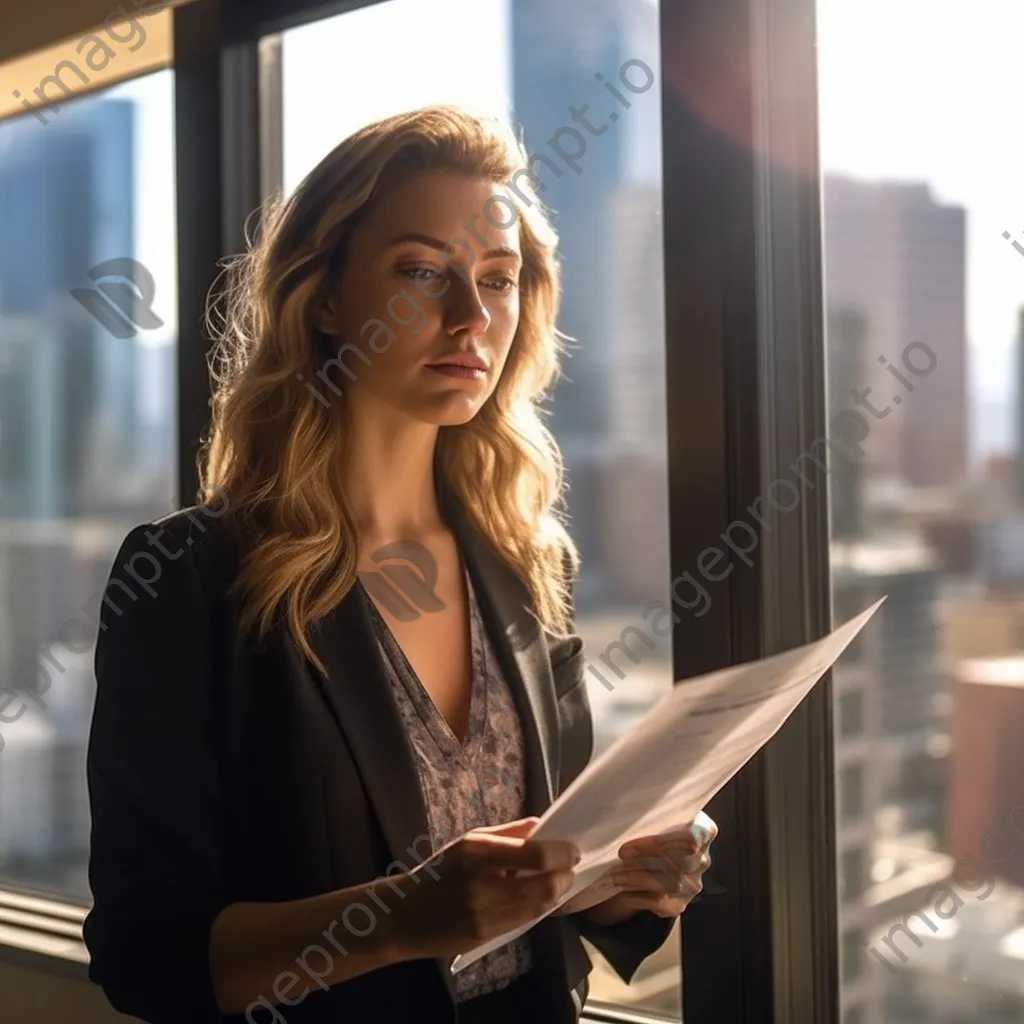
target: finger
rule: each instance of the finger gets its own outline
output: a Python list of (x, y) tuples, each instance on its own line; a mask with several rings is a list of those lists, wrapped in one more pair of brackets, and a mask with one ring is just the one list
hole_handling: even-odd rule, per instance
[(541, 875), (521, 876), (512, 876), (498, 883), (497, 890), (501, 895), (500, 902), (506, 907), (532, 907), (540, 909), (559, 902), (571, 889), (576, 881), (573, 871), (557, 871)]
[(680, 876), (676, 873), (662, 872), (655, 873), (644, 870), (618, 872), (614, 877), (614, 884), (625, 890), (634, 890), (658, 893), (670, 893), (675, 891), (679, 883)]
[(698, 849), (705, 852), (718, 835), (717, 824), (706, 828), (700, 825), (694, 825), (692, 827), (693, 835), (697, 841)]
[(677, 834), (651, 837), (643, 837), (629, 841), (619, 849), (618, 854), (621, 859), (627, 859), (638, 856), (671, 856), (681, 854), (688, 855), (698, 851), (698, 843), (691, 834)]
[(697, 852), (684, 852), (676, 850), (669, 856), (643, 854), (621, 859), (625, 868), (632, 870), (645, 870), (653, 874), (667, 874), (677, 876), (683, 874), (690, 874), (700, 869), (701, 855)]
[(685, 908), (686, 902), (682, 899), (678, 900), (664, 894), (644, 893), (623, 893), (615, 898), (622, 907), (637, 911), (648, 911), (660, 917), (672, 917), (679, 916)]
[(677, 916), (698, 895), (702, 887), (698, 881), (687, 878), (682, 880), (685, 891), (680, 893), (630, 892), (624, 892), (615, 898), (622, 901), (628, 907), (648, 910), (660, 916)]
[(690, 875), (702, 873), (710, 866), (710, 855), (695, 852), (690, 854), (669, 858), (640, 857), (631, 859), (625, 862), (633, 870), (646, 870), (654, 874), (665, 874), (677, 877), (681, 875)]
[(620, 857), (630, 856), (632, 852), (651, 853), (666, 852), (671, 849), (689, 849), (687, 853), (706, 849), (717, 836), (718, 829), (716, 824), (708, 817), (707, 824), (692, 822), (680, 827), (670, 829), (656, 835), (639, 837), (628, 841), (619, 851)]
[(707, 835), (708, 839), (704, 846), (710, 845), (719, 835), (719, 826), (712, 818), (702, 811), (697, 816), (693, 824), (695, 833), (699, 834), (703, 833)]
[(681, 886), (702, 886), (702, 870), (683, 873), (664, 871), (622, 871), (615, 875), (615, 885), (623, 889), (639, 889), (649, 892), (659, 892), (678, 893)]
[(664, 857), (658, 857), (643, 855), (630, 858), (623, 858), (624, 863), (643, 867), (653, 872), (664, 871), (674, 872), (676, 875), (701, 873), (711, 866), (711, 858), (707, 850), (694, 850), (691, 845), (680, 848), (666, 848)]
[(498, 825), (475, 828), (471, 832), (498, 835), (515, 836), (526, 838), (533, 831), (540, 819), (535, 815)]
[(581, 859), (579, 849), (574, 844), (557, 840), (524, 840), (500, 836), (489, 835), (477, 837), (466, 845), (467, 853), (471, 860), (485, 870), (537, 871), (545, 873), (573, 868)]
[(616, 875), (615, 884), (624, 891), (639, 891), (670, 895), (674, 897), (690, 894), (694, 895), (702, 889), (703, 883), (701, 878), (702, 870), (681, 875), (677, 873), (623, 872)]

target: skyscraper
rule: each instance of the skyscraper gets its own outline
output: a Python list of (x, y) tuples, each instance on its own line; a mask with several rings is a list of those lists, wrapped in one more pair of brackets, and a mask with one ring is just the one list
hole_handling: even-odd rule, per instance
[[(830, 415), (835, 415), (839, 410), (849, 408), (851, 391), (862, 384), (865, 374), (865, 318), (859, 310), (837, 304), (828, 309), (826, 338), (828, 365), (828, 379)], [(864, 533), (862, 472), (862, 459), (851, 452), (848, 456), (833, 457), (830, 497), (831, 501), (831, 534), (833, 539), (840, 540), (862, 537)]]
[[(92, 694), (92, 661), (95, 626), (81, 610), (86, 598), (100, 591), (121, 537), (137, 518), (123, 499), (125, 483), (134, 479), (142, 456), (137, 340), (115, 337), (69, 294), (73, 287), (90, 288), (89, 270), (104, 260), (134, 257), (134, 103), (100, 99), (77, 101), (46, 131), (31, 123), (4, 124), (5, 145), (0, 150), (0, 367), (0, 675), (4, 686), (42, 695), (42, 702), (5, 727), (0, 770), (0, 800), (4, 826), (0, 844), (0, 868), (32, 882), (87, 897), (84, 869), (88, 834), (88, 805), (85, 792), (85, 748)], [(72, 864), (74, 876), (64, 876), (61, 864)]]
[(88, 270), (103, 259), (132, 256), (134, 236), (133, 103), (107, 101), (70, 108), (58, 127), (42, 132), (33, 124), (15, 123), (4, 128), (16, 134), (0, 155), (0, 237), (19, 241), (0, 248), (0, 406), (3, 412), (1, 453), (4, 486), (0, 494), (0, 517), (55, 518), (106, 512), (105, 485), (131, 466), (137, 428), (136, 346), (132, 340), (114, 338), (70, 296), (70, 288), (89, 285)]
[[(537, 165), (541, 198), (550, 210), (559, 235), (563, 277), (563, 296), (558, 327), (574, 340), (563, 368), (568, 379), (559, 384), (551, 424), (565, 457), (570, 487), (569, 501), (574, 535), (584, 555), (584, 574), (603, 564), (602, 493), (607, 493), (608, 445), (614, 434), (613, 391), (621, 386), (613, 375), (616, 347), (632, 343), (620, 334), (631, 329), (614, 309), (616, 274), (636, 272), (617, 261), (615, 197), (626, 185), (644, 182), (657, 188), (660, 163), (657, 89), (630, 95), (620, 81), (620, 68), (628, 61), (641, 60), (658, 75), (657, 8), (648, 0), (576, 0), (555, 4), (533, 0), (512, 3), (513, 109), (529, 153), (552, 158), (556, 170)], [(556, 156), (558, 146), (568, 153), (585, 148), (574, 168)], [(628, 99), (628, 109), (604, 86), (613, 84)], [(581, 115), (596, 129), (591, 134), (575, 119)], [(661, 274), (660, 259), (651, 262), (650, 274)]]
[[(862, 311), (870, 347), (865, 363), (866, 378), (860, 383), (875, 392), (868, 396), (876, 407), (885, 408), (892, 399), (896, 407), (871, 423), (872, 445), (864, 466), (870, 474), (895, 476), (916, 487), (955, 484), (965, 480), (967, 469), (966, 304), (966, 210), (938, 202), (925, 184), (863, 182), (836, 175), (824, 176), (824, 236), (827, 298), (829, 305), (845, 305)], [(927, 354), (921, 347), (905, 355), (912, 343), (925, 344), (934, 354), (934, 368), (927, 370)], [(902, 397), (904, 387), (892, 376), (893, 369), (907, 377), (914, 390)], [(916, 371), (906, 368), (907, 358)]]

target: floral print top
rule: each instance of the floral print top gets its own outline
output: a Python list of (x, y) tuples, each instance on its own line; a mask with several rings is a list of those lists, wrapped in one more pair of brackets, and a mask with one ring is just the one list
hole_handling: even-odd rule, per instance
[[(470, 578), (467, 571), (473, 675), (468, 729), (461, 743), (419, 679), (374, 602), (366, 595), (379, 646), (398, 707), (413, 749), (428, 816), (433, 853), (474, 827), (501, 824), (525, 816), (525, 773), (522, 731), (517, 708), (485, 630)], [(453, 981), (459, 1002), (503, 988), (533, 967), (533, 951), (527, 933), (482, 957), (455, 975)]]

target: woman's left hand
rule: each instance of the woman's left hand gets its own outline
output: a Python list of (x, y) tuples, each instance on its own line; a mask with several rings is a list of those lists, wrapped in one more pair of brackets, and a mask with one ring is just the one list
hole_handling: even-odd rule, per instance
[(595, 924), (612, 925), (623, 922), (641, 910), (647, 910), (662, 918), (677, 918), (702, 889), (702, 876), (711, 864), (709, 848), (718, 831), (712, 821), (709, 827), (693, 825), (659, 835), (632, 839), (621, 847), (618, 854), (624, 864), (600, 881), (602, 885), (613, 884), (624, 890), (581, 912), (580, 916)]

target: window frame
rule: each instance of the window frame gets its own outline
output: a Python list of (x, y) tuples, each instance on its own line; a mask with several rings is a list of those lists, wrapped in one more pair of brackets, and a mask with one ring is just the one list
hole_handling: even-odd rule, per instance
[[(662, 84), (663, 205), (671, 580), (695, 569), (701, 551), (716, 541), (726, 524), (750, 520), (748, 506), (826, 431), (826, 405), (814, 0), (660, 0)], [(707, 809), (720, 825), (713, 874), (726, 891), (690, 906), (682, 921), (683, 1009), (685, 1021), (726, 1020), (747, 1024), (793, 1020), (840, 1021), (832, 690), (826, 676), (771, 743), (732, 780)], [(201, 322), (219, 258), (239, 250), (268, 176), (279, 175), (280, 122), (260, 116), (267, 103), (280, 109), (279, 83), (259, 79), (261, 38), (383, 0), (204, 0), (174, 8), (175, 129), (178, 200), (178, 474), (180, 503), (189, 504), (197, 488), (195, 458), (209, 415), (208, 343)], [(671, 639), (677, 680), (818, 639), (831, 627), (831, 593), (827, 491), (824, 478), (790, 512), (757, 532), (756, 559), (713, 584), (712, 604), (701, 620), (683, 618)], [(619, 1008), (594, 1006), (585, 1019), (621, 1021), (659, 1018)]]
[[(662, 67), (680, 69), (683, 103), (663, 84), (664, 181), (687, 186), (665, 189), (671, 535), (673, 575), (695, 565), (701, 551), (727, 524), (751, 520), (746, 508), (826, 431), (820, 183), (817, 132), (814, 0), (662, 0)], [(832, 689), (830, 673), (810, 694), (775, 738), (714, 799), (708, 810), (722, 828), (714, 850), (728, 892), (688, 909), (683, 919), (683, 1020), (775, 1021), (840, 1021)], [(827, 487), (823, 478), (803, 492), (800, 504), (758, 535), (758, 560), (719, 583), (722, 597), (699, 624), (684, 621), (673, 636), (676, 676), (684, 677), (777, 652), (823, 636), (832, 622)], [(714, 71), (730, 68), (737, 78), (725, 83)]]

